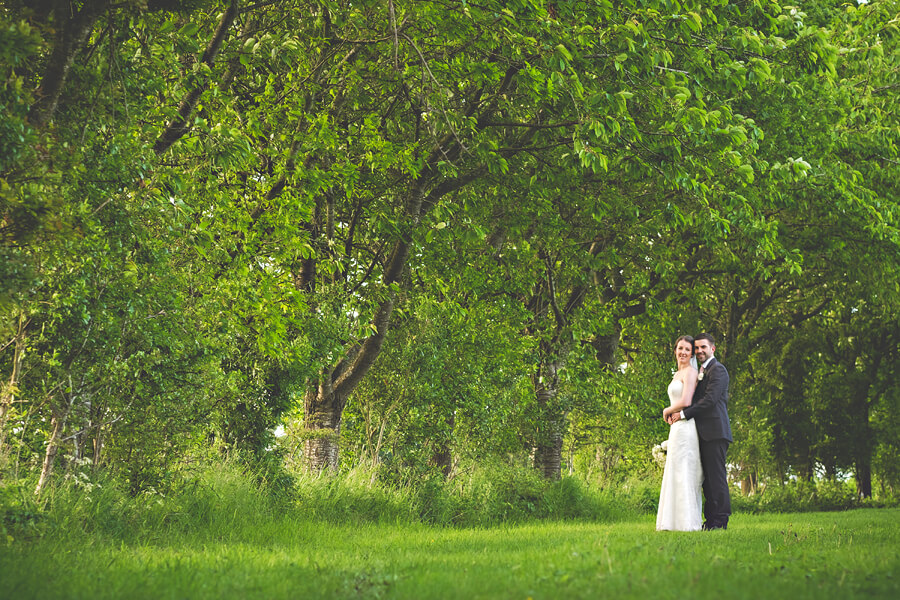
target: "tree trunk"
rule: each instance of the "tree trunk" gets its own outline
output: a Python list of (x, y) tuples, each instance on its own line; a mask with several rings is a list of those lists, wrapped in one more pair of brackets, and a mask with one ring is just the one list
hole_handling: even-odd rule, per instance
[(433, 453), (432, 458), (432, 462), (441, 472), (445, 480), (448, 479), (452, 471), (452, 455), (449, 443), (449, 439), (438, 444)]
[(432, 462), (441, 472), (445, 479), (449, 478), (452, 470), (452, 458), (451, 445), (452, 434), (455, 424), (455, 417), (452, 413), (445, 421), (446, 425), (446, 435), (443, 435), (440, 440), (436, 442), (432, 455)]
[(103, 416), (105, 412), (105, 404), (101, 402), (91, 402), (89, 426), (94, 432), (90, 440), (91, 448), (92, 471), (97, 474), (101, 461), (104, 444), (104, 429)]
[(340, 400), (333, 390), (317, 386), (307, 392), (304, 414), (304, 426), (306, 438), (304, 444), (304, 464), (308, 470), (318, 472), (326, 470), (336, 472), (338, 467), (340, 427), (344, 402)]
[(867, 456), (857, 461), (856, 466), (856, 481), (858, 497), (862, 499), (871, 497), (872, 493), (872, 480), (871, 465)]
[(310, 436), (304, 441), (304, 459), (306, 467), (311, 471), (319, 472), (327, 470), (336, 473), (338, 468), (339, 451), (340, 423), (333, 427), (308, 427), (307, 432)]
[(873, 381), (877, 372), (877, 366), (866, 374), (866, 383), (857, 387), (852, 412), (853, 416), (856, 421), (855, 434), (855, 472), (858, 498), (871, 498), (872, 488), (872, 482), (871, 463), (874, 446), (874, 435), (870, 425), (870, 411), (869, 396), (872, 389), (871, 381)]
[(535, 443), (533, 464), (535, 469), (539, 471), (548, 480), (559, 480), (561, 476), (562, 453), (563, 441), (566, 425), (566, 414), (554, 405), (554, 400), (557, 392), (556, 388), (539, 387), (536, 393), (537, 401), (540, 413), (539, 422)]
[(18, 327), (14, 343), (12, 369), (9, 381), (0, 391), (0, 453), (4, 452), (5, 444), (5, 439), (6, 425), (18, 387), (19, 378), (24, 357), (25, 343), (25, 332), (28, 322), (25, 318), (24, 313), (20, 313)]
[(48, 440), (45, 455), (39, 480), (35, 490), (35, 495), (39, 497), (42, 493), (48, 483), (52, 473), (61, 438), (71, 407), (71, 401), (61, 412), (55, 411), (51, 419), (51, 434)]
[(96, 474), (99, 470), (99, 468), (103, 446), (103, 429), (102, 425), (97, 427), (95, 434), (92, 441), (92, 471)]
[(563, 440), (562, 430), (565, 423), (558, 420), (548, 420), (541, 424), (545, 429), (535, 448), (534, 461), (534, 468), (541, 472), (542, 476), (546, 479), (554, 481), (561, 479), (561, 463)]
[(89, 38), (96, 20), (109, 6), (109, 0), (104, 0), (85, 2), (79, 11), (73, 14), (74, 6), (71, 2), (57, 0), (53, 3), (54, 21), (53, 25), (56, 32), (56, 38), (40, 84), (36, 92), (36, 100), (29, 110), (29, 119), (37, 127), (42, 127), (51, 120), (56, 110), (70, 70), (77, 52), (83, 48)]
[(861, 393), (857, 400), (854, 415), (858, 419), (857, 430), (860, 436), (856, 441), (855, 474), (858, 498), (871, 498), (872, 486), (871, 460), (873, 447), (872, 441), (873, 437), (869, 422), (869, 413), (868, 394), (870, 386), (865, 385), (865, 396)]
[(743, 496), (748, 496), (757, 492), (758, 490), (758, 474), (754, 471), (749, 471), (741, 480), (741, 491)]

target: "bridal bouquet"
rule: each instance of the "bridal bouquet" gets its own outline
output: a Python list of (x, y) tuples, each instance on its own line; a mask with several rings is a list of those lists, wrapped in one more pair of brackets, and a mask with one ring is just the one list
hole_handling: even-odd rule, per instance
[(652, 448), (651, 452), (654, 459), (660, 466), (664, 466), (666, 461), (667, 451), (667, 439), (659, 444), (656, 445)]

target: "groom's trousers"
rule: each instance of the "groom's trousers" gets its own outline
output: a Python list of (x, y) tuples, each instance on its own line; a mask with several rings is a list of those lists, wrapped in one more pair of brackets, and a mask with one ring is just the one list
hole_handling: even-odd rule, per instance
[(727, 478), (726, 458), (729, 441), (724, 439), (712, 440), (700, 440), (700, 454), (704, 477), (703, 485), (705, 528), (726, 528), (731, 513), (730, 502), (730, 496)]

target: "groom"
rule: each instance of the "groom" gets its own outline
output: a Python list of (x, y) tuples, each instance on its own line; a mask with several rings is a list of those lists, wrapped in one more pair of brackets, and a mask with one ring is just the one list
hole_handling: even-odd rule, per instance
[(705, 520), (703, 530), (726, 529), (731, 511), (726, 469), (726, 453), (732, 438), (727, 408), (729, 376), (724, 366), (714, 358), (715, 340), (710, 334), (701, 333), (694, 340), (695, 355), (699, 365), (698, 383), (690, 406), (677, 413), (671, 413), (671, 424), (682, 419), (695, 418), (699, 436), (700, 457), (704, 475), (703, 492), (705, 500), (704, 512)]

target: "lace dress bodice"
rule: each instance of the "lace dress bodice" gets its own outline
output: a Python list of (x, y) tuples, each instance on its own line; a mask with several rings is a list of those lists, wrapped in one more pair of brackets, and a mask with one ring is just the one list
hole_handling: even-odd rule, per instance
[(682, 381), (678, 379), (673, 379), (668, 386), (667, 391), (671, 406), (680, 400), (683, 391), (684, 385)]

